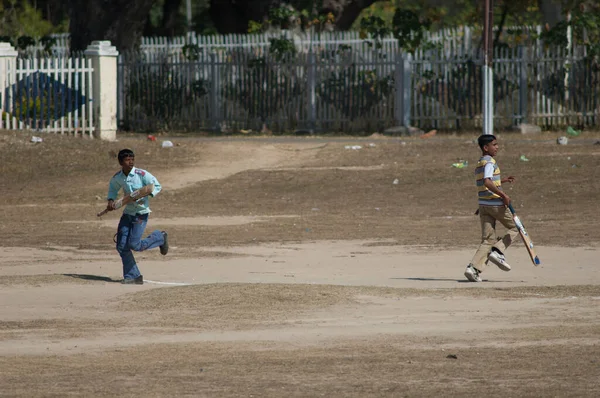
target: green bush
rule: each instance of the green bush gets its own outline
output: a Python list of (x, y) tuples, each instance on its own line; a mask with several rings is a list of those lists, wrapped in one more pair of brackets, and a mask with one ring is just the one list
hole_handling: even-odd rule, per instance
[(245, 67), (241, 69), (240, 75), (233, 81), (225, 86), (225, 98), (234, 102), (243, 108), (251, 119), (259, 119), (263, 122), (273, 117), (281, 111), (287, 108), (290, 103), (301, 95), (305, 85), (296, 75), (294, 71), (297, 66), (297, 57), (288, 57), (284, 60), (280, 59), (282, 53), (277, 53), (272, 56), (258, 57), (245, 54)]
[[(165, 127), (174, 122), (178, 121), (184, 109), (192, 104), (198, 99), (207, 95), (209, 91), (209, 81), (185, 75), (182, 71), (175, 70), (173, 65), (156, 66), (139, 64), (148, 68), (134, 68), (129, 72), (131, 77), (126, 88), (126, 94), (127, 108), (140, 110), (145, 118), (161, 125), (160, 127)], [(186, 67), (185, 63), (179, 66)]]
[[(18, 120), (31, 119), (35, 118), (38, 120), (43, 120), (47, 123), (49, 122), (48, 118), (54, 119), (55, 105), (51, 99), (47, 96), (44, 98), (39, 97), (35, 98), (30, 98), (22, 97), (15, 103), (15, 107), (12, 113)], [(49, 105), (47, 101), (50, 101)]]
[(317, 94), (323, 101), (332, 105), (337, 108), (351, 120), (358, 118), (366, 114), (373, 108), (393, 94), (394, 86), (394, 80), (393, 76), (379, 76), (376, 70), (360, 70), (354, 63), (351, 66), (337, 73), (333, 73), (321, 84), (317, 88)]

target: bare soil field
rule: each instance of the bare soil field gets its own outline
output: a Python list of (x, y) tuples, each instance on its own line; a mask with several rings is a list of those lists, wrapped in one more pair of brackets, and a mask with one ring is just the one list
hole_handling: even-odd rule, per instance
[[(29, 132), (0, 132), (0, 396), (139, 396), (274, 397), (289, 396), (382, 397), (481, 397), (600, 397), (600, 276), (599, 207), (600, 133), (586, 132), (563, 146), (555, 144), (560, 132), (529, 136), (501, 133), (498, 160), (503, 176), (514, 175), (517, 182), (505, 187), (536, 246), (542, 265), (534, 267), (520, 241), (507, 251), (510, 273), (491, 266), (483, 275), (483, 283), (468, 283), (462, 274), (480, 240), (473, 169), (480, 155), (475, 133), (421, 139), (417, 137), (222, 137), (164, 136), (154, 143), (139, 135), (120, 135), (118, 143), (44, 134), (42, 143), (31, 144)], [(116, 153), (127, 146), (136, 152), (136, 166), (151, 171), (163, 185), (163, 192), (151, 200), (152, 213), (146, 230), (168, 230), (171, 248), (167, 257), (154, 250), (134, 254), (146, 281), (143, 285), (121, 285), (121, 262), (112, 241), (121, 211), (97, 218), (96, 213), (104, 208), (108, 180), (119, 168)], [(175, 142), (174, 148), (160, 148), (162, 138)], [(459, 161), (469, 162), (465, 169), (451, 166)]]

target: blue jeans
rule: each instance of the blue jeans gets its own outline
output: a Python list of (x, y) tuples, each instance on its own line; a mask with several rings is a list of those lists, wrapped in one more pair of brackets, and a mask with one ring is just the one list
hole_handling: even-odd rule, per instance
[(132, 251), (142, 251), (161, 246), (164, 242), (163, 234), (158, 230), (153, 231), (146, 239), (141, 239), (145, 229), (149, 214), (137, 215), (133, 215), (123, 214), (119, 222), (116, 243), (116, 248), (121, 257), (123, 266), (123, 277), (126, 279), (139, 277), (140, 273), (134, 257)]

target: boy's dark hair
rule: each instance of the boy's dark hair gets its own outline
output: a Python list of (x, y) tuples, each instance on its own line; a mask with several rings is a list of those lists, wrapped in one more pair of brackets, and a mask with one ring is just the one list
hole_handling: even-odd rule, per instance
[(489, 144), (493, 141), (497, 139), (494, 135), (490, 134), (484, 134), (480, 136), (479, 136), (477, 141), (479, 146), (482, 149), (482, 151), (484, 146)]
[(118, 160), (120, 164), (121, 164), (124, 159), (128, 157), (135, 157), (134, 153), (132, 150), (128, 149), (123, 149), (119, 151), (118, 156)]

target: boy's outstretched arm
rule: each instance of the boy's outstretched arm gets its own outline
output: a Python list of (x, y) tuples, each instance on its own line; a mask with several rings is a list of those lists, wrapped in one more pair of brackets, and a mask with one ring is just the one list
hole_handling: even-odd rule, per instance
[(504, 179), (501, 179), (501, 183), (513, 183), (515, 181), (515, 177), (511, 176), (508, 177)]
[(505, 206), (509, 205), (511, 200), (509, 196), (505, 193), (497, 188), (493, 181), (489, 178), (484, 178), (484, 183), (485, 187), (495, 194), (501, 197)]

